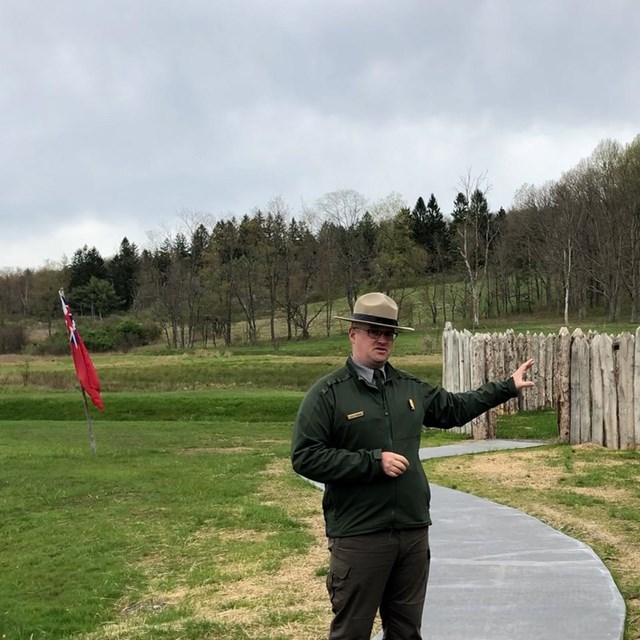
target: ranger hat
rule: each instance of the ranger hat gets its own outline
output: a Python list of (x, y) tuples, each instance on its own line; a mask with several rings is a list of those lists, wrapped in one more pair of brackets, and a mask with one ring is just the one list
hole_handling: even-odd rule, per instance
[(372, 292), (361, 296), (355, 301), (353, 312), (351, 317), (334, 316), (335, 319), (361, 323), (394, 329), (399, 332), (408, 332), (415, 330), (409, 327), (403, 327), (398, 325), (398, 307), (394, 300), (382, 293), (378, 292)]

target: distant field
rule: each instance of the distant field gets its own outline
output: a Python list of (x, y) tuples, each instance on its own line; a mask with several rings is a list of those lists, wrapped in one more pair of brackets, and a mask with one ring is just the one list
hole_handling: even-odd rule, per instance
[[(221, 355), (216, 352), (199, 352), (193, 353), (151, 356), (147, 355), (117, 354), (113, 355), (94, 354), (92, 358), (99, 373), (102, 387), (106, 393), (131, 390), (176, 391), (242, 388), (247, 389), (277, 389), (305, 391), (317, 379), (344, 364), (347, 354), (336, 356), (250, 355)], [(67, 390), (77, 386), (72, 360), (68, 357), (5, 356), (0, 358), (0, 389), (13, 388)], [(393, 360), (395, 365), (435, 384), (441, 383), (441, 358), (437, 355), (400, 355)]]

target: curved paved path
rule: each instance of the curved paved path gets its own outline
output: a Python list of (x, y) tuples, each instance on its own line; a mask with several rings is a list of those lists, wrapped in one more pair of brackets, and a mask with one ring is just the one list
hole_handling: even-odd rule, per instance
[[(609, 572), (602, 562), (588, 546), (517, 510), (496, 504), (469, 494), (432, 485), (432, 525), (430, 534), (433, 557), (423, 624), (423, 640), (620, 640), (624, 634), (625, 604)], [(492, 440), (464, 443), (420, 450), (422, 459), (492, 450), (534, 446), (541, 443)]]

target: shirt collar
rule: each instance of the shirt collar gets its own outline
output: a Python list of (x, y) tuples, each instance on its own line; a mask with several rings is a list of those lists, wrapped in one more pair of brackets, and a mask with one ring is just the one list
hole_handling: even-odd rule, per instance
[[(351, 362), (359, 377), (363, 379), (371, 385), (374, 385), (373, 379), (374, 373), (374, 369), (368, 367), (351, 356), (350, 355)], [(383, 380), (386, 379), (385, 367), (382, 367)]]

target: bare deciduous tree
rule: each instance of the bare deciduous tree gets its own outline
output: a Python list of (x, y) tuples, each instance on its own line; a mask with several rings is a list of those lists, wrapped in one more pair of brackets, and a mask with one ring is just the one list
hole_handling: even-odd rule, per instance
[(490, 248), (497, 233), (492, 222), (492, 215), (489, 211), (486, 195), (490, 189), (485, 173), (474, 179), (469, 172), (461, 179), (460, 185), (461, 189), (456, 198), (453, 214), (453, 223), (458, 239), (458, 250), (464, 263), (468, 282), (471, 291), (473, 327), (478, 327), (480, 315), (480, 299), (486, 282)]

